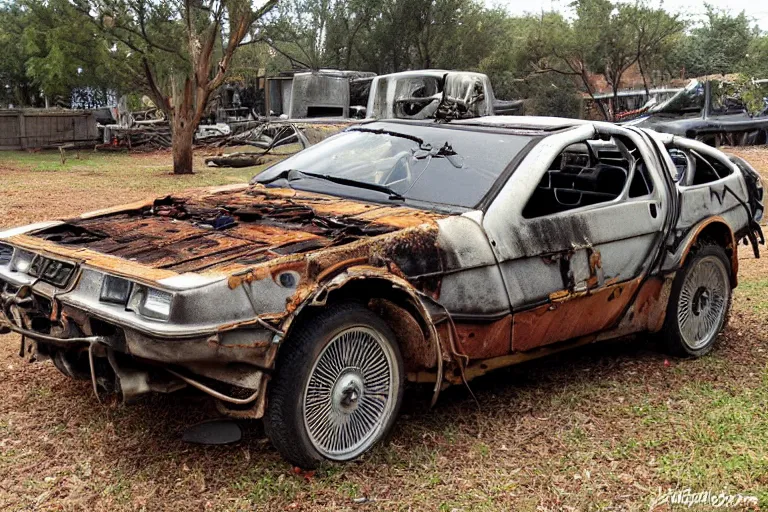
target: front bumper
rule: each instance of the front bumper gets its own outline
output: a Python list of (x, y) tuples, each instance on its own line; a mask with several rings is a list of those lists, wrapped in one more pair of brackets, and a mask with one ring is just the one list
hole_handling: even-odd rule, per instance
[(277, 349), (273, 332), (258, 326), (248, 325), (220, 331), (186, 332), (183, 337), (169, 337), (137, 329), (122, 322), (113, 316), (61, 298), (45, 283), (29, 283), (11, 282), (0, 276), (0, 329), (11, 330), (21, 335), (22, 348), (20, 353), (32, 361), (50, 358), (63, 373), (75, 378), (90, 378), (96, 393), (117, 392), (126, 402), (148, 392), (172, 392), (188, 385), (199, 389), (215, 397), (223, 412), (237, 416), (260, 417), (263, 413), (265, 385), (274, 364)]

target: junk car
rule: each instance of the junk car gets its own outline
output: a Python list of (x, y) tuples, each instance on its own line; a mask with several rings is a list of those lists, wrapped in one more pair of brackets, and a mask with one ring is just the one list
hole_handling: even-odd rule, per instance
[(21, 334), (21, 353), (31, 361), (49, 359), (66, 376), (90, 381), (96, 394), (117, 393), (128, 402), (147, 392), (171, 392), (190, 385), (212, 396), (222, 411), (234, 417), (262, 418), (272, 443), (289, 462), (309, 469), (324, 460), (349, 462), (384, 438), (395, 422), (406, 382), (424, 383), (434, 389), (433, 402), (446, 385), (464, 383), (492, 370), (581, 345), (637, 333), (654, 333), (674, 355), (701, 356), (709, 352), (726, 321), (738, 272), (737, 245), (743, 238), (759, 250), (763, 187), (751, 165), (697, 141), (636, 128), (568, 119), (499, 116), (445, 122), (393, 120), (368, 122), (353, 127), (270, 167), (247, 184), (178, 194), (60, 220), (8, 230), (0, 234), (0, 290), (3, 330)]
[(738, 85), (726, 81), (714, 80), (702, 81), (692, 80), (687, 86), (668, 99), (651, 107), (639, 118), (627, 122), (628, 125), (653, 129), (660, 132), (692, 138), (716, 147), (723, 145), (735, 146), (750, 145), (762, 145), (768, 143), (768, 87), (762, 80), (745, 85)]

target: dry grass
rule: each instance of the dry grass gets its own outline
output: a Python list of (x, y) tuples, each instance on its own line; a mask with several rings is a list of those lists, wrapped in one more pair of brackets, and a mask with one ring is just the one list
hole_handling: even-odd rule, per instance
[[(409, 510), (646, 510), (659, 489), (682, 488), (755, 494), (768, 506), (768, 377), (764, 323), (768, 318), (768, 279), (764, 262), (742, 251), (742, 285), (738, 289), (731, 323), (713, 355), (699, 360), (667, 359), (645, 338), (608, 343), (504, 370), (471, 383), (477, 402), (462, 387), (446, 391), (433, 411), (426, 408), (429, 392), (418, 388), (407, 394), (404, 410), (391, 443), (348, 466), (328, 465), (313, 475), (295, 474), (264, 438), (258, 421), (245, 424), (245, 439), (234, 447), (204, 447), (184, 444), (179, 437), (185, 426), (216, 415), (208, 399), (192, 394), (152, 397), (135, 406), (98, 405), (87, 383), (74, 382), (60, 375), (50, 363), (29, 365), (17, 357), (17, 337), (0, 336), (0, 508), (7, 510), (107, 510), (384, 509)], [(168, 154), (94, 156), (59, 167), (56, 154), (0, 153), (0, 226), (65, 215), (191, 186), (243, 180), (255, 170), (204, 170), (192, 177), (170, 177)], [(768, 177), (768, 149), (740, 151)]]

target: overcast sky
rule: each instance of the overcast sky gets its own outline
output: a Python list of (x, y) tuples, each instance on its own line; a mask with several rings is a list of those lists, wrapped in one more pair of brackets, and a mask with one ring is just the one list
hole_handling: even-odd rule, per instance
[[(705, 11), (704, 3), (708, 3), (714, 6), (737, 14), (743, 11), (758, 24), (763, 31), (768, 31), (768, 0), (705, 0), (669, 0), (665, 0), (662, 5), (667, 10), (671, 12), (680, 12), (695, 17), (703, 15)], [(488, 6), (500, 6), (504, 7), (513, 14), (522, 14), (528, 12), (538, 13), (542, 10), (552, 10), (567, 11), (572, 0), (484, 0)], [(659, 0), (650, 0), (649, 5), (660, 5)]]

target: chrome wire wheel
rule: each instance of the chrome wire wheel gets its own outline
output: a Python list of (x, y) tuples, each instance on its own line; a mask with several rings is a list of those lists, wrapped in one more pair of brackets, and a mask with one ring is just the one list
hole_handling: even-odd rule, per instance
[(323, 456), (331, 460), (341, 461), (353, 459), (368, 449), (378, 440), (394, 412), (401, 381), (394, 351), (379, 332), (366, 326), (355, 326), (343, 330), (334, 336), (315, 361), (305, 388), (303, 410), (305, 429), (314, 448)]
[(707, 256), (697, 261), (695, 265), (686, 275), (678, 298), (677, 311), (677, 321), (682, 340), (691, 350), (698, 350), (712, 342), (722, 326), (727, 312), (731, 291), (729, 273), (722, 260), (715, 256)]

